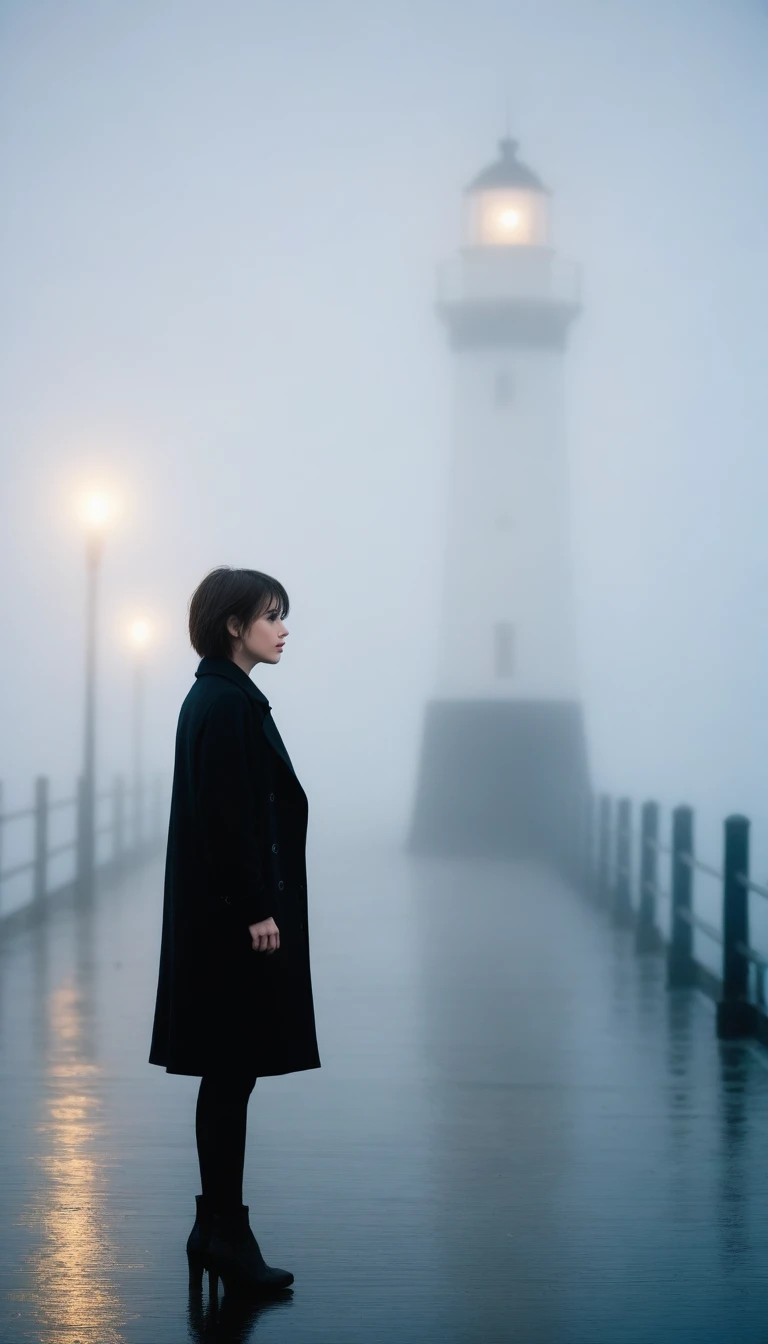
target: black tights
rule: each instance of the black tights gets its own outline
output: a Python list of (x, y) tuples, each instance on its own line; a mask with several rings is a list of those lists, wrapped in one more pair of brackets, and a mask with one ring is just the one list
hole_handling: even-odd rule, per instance
[(247, 1105), (257, 1077), (248, 1071), (206, 1072), (201, 1078), (196, 1109), (196, 1137), (203, 1196), (214, 1212), (224, 1212), (241, 1206), (246, 1137)]

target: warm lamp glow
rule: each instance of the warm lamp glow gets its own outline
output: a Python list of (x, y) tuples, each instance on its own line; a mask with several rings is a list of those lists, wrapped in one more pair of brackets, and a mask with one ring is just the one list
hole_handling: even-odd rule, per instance
[(102, 492), (91, 492), (82, 499), (80, 509), (81, 519), (90, 531), (103, 531), (114, 517), (114, 506), (110, 496)]
[(150, 624), (146, 620), (140, 619), (133, 622), (130, 627), (130, 637), (134, 645), (139, 648), (144, 647), (150, 639), (152, 631)]

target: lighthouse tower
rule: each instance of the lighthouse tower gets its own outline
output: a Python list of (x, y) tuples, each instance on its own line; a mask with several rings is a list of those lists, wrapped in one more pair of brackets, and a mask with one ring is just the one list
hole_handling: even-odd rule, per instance
[(517, 143), (505, 137), (497, 161), (480, 173), (465, 190), (464, 246), (439, 274), (438, 306), (455, 360), (455, 425), (449, 471), (439, 631), (433, 699), (426, 706), (414, 808), (406, 847), (412, 852), (552, 857), (565, 822), (584, 795), (588, 777), (572, 587), (569, 521), (569, 485), (564, 428), (564, 362), (568, 329), (579, 311), (579, 271), (557, 259), (550, 242), (549, 191), (517, 157)]

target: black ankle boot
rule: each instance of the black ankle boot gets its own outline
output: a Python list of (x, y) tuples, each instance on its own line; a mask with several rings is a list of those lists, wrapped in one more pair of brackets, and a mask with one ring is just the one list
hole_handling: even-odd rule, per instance
[(218, 1277), (223, 1280), (225, 1292), (261, 1291), (287, 1287), (294, 1281), (294, 1275), (289, 1271), (266, 1265), (249, 1223), (247, 1204), (230, 1212), (214, 1214), (205, 1262), (208, 1269), (211, 1294), (216, 1289)]
[(189, 1266), (189, 1284), (191, 1288), (200, 1288), (202, 1284), (202, 1275), (207, 1262), (207, 1254), (211, 1231), (213, 1213), (209, 1203), (203, 1195), (196, 1195), (196, 1220), (188, 1238), (186, 1247)]

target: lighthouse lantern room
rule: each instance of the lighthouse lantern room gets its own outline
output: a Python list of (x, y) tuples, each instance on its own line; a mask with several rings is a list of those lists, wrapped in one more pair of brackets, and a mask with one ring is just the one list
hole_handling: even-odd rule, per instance
[(549, 246), (549, 194), (536, 175), (517, 160), (517, 142), (506, 138), (500, 142), (500, 160), (479, 174), (465, 191), (464, 242), (469, 247)]

